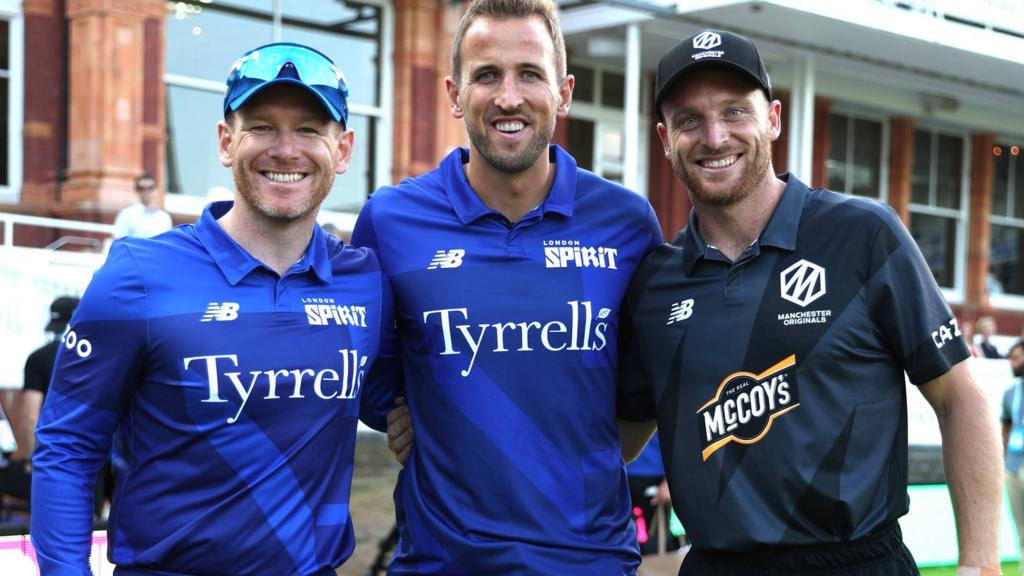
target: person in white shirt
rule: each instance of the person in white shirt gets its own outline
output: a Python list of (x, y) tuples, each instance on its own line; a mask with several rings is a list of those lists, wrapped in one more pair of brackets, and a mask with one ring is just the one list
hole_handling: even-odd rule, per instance
[(114, 238), (131, 237), (141, 237), (146, 238), (154, 236), (173, 228), (171, 216), (158, 205), (159, 198), (155, 178), (146, 172), (135, 178), (135, 189), (140, 201), (121, 210), (116, 217), (114, 223)]

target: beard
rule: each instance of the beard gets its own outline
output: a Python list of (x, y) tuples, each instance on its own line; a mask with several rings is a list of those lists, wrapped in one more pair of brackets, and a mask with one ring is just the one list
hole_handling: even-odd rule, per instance
[(236, 201), (240, 200), (261, 214), (271, 219), (278, 220), (296, 220), (317, 210), (330, 191), (334, 181), (335, 175), (332, 171), (325, 174), (311, 174), (306, 178), (312, 178), (311, 193), (295, 200), (288, 206), (284, 208), (279, 208), (258, 192), (259, 185), (256, 181), (257, 177), (254, 172), (248, 170), (236, 163), (232, 163), (232, 174), (237, 194)]
[[(770, 171), (771, 161), (770, 155), (771, 147), (770, 136), (766, 131), (759, 139), (756, 147), (753, 152), (753, 157), (742, 174), (740, 182), (736, 188), (722, 192), (713, 192), (710, 186), (705, 186), (703, 181), (695, 172), (690, 170), (678, 153), (672, 153), (671, 158), (671, 164), (676, 175), (684, 184), (694, 200), (707, 204), (722, 207), (734, 205), (749, 197)], [(705, 148), (711, 155), (715, 155), (717, 151)]]
[(542, 126), (531, 124), (534, 130), (533, 136), (524, 148), (517, 152), (504, 152), (487, 136), (486, 129), (472, 122), (465, 122), (471, 146), (492, 166), (499, 171), (510, 174), (521, 173), (534, 165), (542, 153), (546, 151), (553, 136), (555, 127), (554, 122), (547, 126)]

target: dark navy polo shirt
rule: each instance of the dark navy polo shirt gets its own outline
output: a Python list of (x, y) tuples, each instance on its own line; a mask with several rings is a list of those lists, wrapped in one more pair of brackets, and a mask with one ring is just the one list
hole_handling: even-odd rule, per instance
[(783, 176), (788, 184), (762, 235), (733, 263), (701, 239), (695, 217), (677, 239), (648, 256), (633, 279), (622, 313), (619, 415), (632, 420), (657, 419), (674, 505), (695, 547), (732, 550), (857, 539), (907, 513), (907, 423), (905, 371), (916, 385), (932, 380), (969, 355), (955, 321), (913, 239), (888, 205), (808, 187), (792, 176)]

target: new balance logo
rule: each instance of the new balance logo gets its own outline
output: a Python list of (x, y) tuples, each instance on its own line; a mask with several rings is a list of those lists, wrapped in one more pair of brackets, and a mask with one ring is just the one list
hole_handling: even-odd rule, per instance
[(200, 322), (209, 322), (214, 320), (219, 321), (231, 321), (238, 318), (238, 311), (240, 307), (238, 303), (228, 302), (221, 303), (210, 302)]
[(682, 321), (690, 317), (693, 313), (694, 299), (691, 298), (671, 304), (667, 325)]
[(437, 250), (427, 268), (429, 270), (440, 268), (456, 268), (461, 266), (463, 258), (465, 254), (465, 250), (461, 249), (456, 249), (446, 250)]

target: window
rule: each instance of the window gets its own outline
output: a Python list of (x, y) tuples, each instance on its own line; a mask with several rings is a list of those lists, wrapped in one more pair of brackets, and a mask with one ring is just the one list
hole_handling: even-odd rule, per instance
[(22, 38), (23, 24), (18, 3), (0, 0), (0, 201), (16, 202), (19, 195), (21, 183), (22, 153), (21, 126), (22, 122)]
[(826, 161), (827, 188), (839, 192), (878, 199), (884, 199), (883, 159), (887, 140), (885, 126), (880, 120), (835, 112), (831, 114), (829, 136), (830, 144), (829, 155)]
[(169, 4), (166, 23), (167, 143), (166, 156), (168, 201), (178, 206), (203, 204), (175, 202), (176, 198), (189, 197), (200, 201), (213, 187), (233, 188), (231, 171), (219, 165), (215, 125), (221, 118), (225, 76), (232, 62), (250, 48), (277, 40), (304, 43), (329, 55), (345, 73), (349, 89), (349, 125), (356, 133), (353, 157), (347, 172), (337, 178), (323, 206), (325, 210), (357, 212), (373, 189), (388, 182), (390, 145), (388, 121), (384, 111), (390, 107), (389, 95), (381, 87), (390, 64), (380, 56), (386, 53), (385, 44), (391, 21), (389, 3), (310, 0), (223, 0), (213, 3), (195, 0)]
[[(625, 151), (624, 114), (625, 78), (622, 73), (594, 64), (574, 60), (568, 64), (569, 73), (576, 77), (568, 126), (568, 149), (577, 160), (579, 166), (590, 170), (604, 178), (622, 183), (624, 175)], [(639, 160), (642, 165), (646, 162), (646, 140), (641, 138)], [(637, 193), (645, 194), (646, 180), (639, 181)]]
[(1024, 139), (1016, 139), (1012, 142), (999, 143), (993, 149), (994, 174), (992, 192), (991, 224), (988, 285), (990, 296), (996, 298), (1001, 295), (1024, 296), (1024, 152), (1022, 146)]
[(911, 231), (939, 286), (948, 291), (958, 292), (960, 288), (961, 264), (965, 259), (962, 239), (966, 220), (966, 204), (965, 197), (968, 154), (966, 148), (966, 139), (961, 135), (922, 128), (915, 131), (913, 166), (911, 176)]

